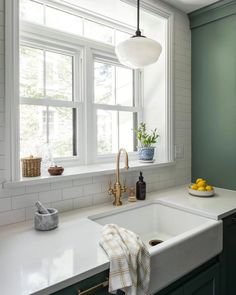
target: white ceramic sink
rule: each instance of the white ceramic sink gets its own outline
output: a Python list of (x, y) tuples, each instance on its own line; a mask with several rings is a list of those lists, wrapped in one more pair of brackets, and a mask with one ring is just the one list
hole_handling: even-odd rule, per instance
[[(117, 208), (107, 213), (91, 216), (90, 219), (102, 225), (113, 223), (126, 228), (140, 235), (148, 247), (151, 255), (151, 271), (150, 294), (153, 294), (220, 253), (222, 250), (222, 222), (213, 220), (177, 209), (166, 206), (158, 203), (158, 201), (143, 204), (139, 203), (132, 206), (131, 205), (124, 208)], [(155, 246), (149, 246), (149, 240), (161, 240), (163, 242)]]

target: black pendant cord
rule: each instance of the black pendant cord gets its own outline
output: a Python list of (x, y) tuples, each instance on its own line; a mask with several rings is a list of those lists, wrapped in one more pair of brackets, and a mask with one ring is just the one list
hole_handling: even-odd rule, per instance
[(145, 37), (141, 35), (140, 27), (139, 23), (140, 25), (140, 0), (137, 0), (137, 29), (134, 37)]

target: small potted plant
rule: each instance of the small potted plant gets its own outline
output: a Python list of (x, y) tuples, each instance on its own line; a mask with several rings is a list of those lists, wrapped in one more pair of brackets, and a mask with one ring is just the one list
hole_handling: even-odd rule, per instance
[(138, 128), (134, 130), (137, 136), (137, 138), (140, 144), (138, 147), (138, 151), (139, 159), (140, 161), (149, 162), (153, 162), (154, 152), (155, 152), (155, 148), (154, 143), (155, 145), (159, 136), (157, 133), (157, 129), (156, 128), (150, 132), (147, 131), (146, 124), (141, 122)]

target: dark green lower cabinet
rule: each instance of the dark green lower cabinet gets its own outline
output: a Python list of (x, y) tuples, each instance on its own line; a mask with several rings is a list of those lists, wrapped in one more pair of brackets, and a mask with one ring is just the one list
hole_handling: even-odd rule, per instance
[(87, 291), (91, 288), (93, 288), (97, 286), (99, 286), (94, 292), (91, 289), (91, 294), (102, 295), (106, 295), (110, 294), (108, 291), (108, 287), (101, 287), (99, 285), (106, 281), (108, 277), (108, 271), (104, 271), (104, 272), (97, 274), (91, 277), (73, 285), (63, 289), (57, 292), (53, 293), (53, 295), (79, 295), (81, 291), (82, 295), (83, 293), (83, 292), (87, 290)]
[(220, 275), (219, 265), (216, 265), (194, 278), (183, 286), (183, 294), (186, 295), (220, 295)]
[[(185, 278), (181, 279), (175, 283), (173, 285), (173, 289), (170, 291), (161, 291), (156, 294), (157, 295), (224, 295), (220, 293), (220, 268), (219, 263), (216, 263), (216, 264), (202, 271), (201, 272), (201, 268), (197, 273), (193, 273), (192, 277), (188, 278), (191, 274), (191, 273)], [(180, 281), (183, 281), (181, 286), (180, 284), (175, 290), (174, 286), (177, 282), (178, 285)], [(167, 288), (170, 289), (172, 288), (171, 286)]]
[(235, 295), (236, 293), (236, 215), (235, 213), (223, 219), (223, 251), (220, 257), (221, 261), (221, 295)]
[[(165, 289), (155, 294), (156, 295), (226, 295), (220, 292), (220, 266), (218, 258), (215, 258), (211, 261), (210, 261), (192, 272), (188, 274), (176, 282), (172, 284)], [(73, 285), (52, 294), (55, 295), (79, 295), (80, 293), (78, 291), (82, 292), (81, 295), (84, 295), (83, 291), (91, 290), (85, 294), (106, 295), (110, 294), (108, 291), (108, 287), (96, 288), (98, 286), (103, 282), (105, 282), (108, 276), (108, 271), (105, 271)]]

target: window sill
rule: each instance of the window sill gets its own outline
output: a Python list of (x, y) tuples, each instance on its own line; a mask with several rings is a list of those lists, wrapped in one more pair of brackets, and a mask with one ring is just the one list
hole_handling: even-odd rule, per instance
[[(68, 180), (83, 178), (88, 177), (94, 177), (103, 175), (107, 175), (115, 173), (116, 169), (116, 163), (108, 163), (106, 164), (97, 164), (84, 166), (65, 168), (63, 175), (57, 176), (52, 176), (48, 175), (44, 176), (29, 178), (23, 177), (19, 180), (7, 182), (3, 183), (3, 188), (16, 188), (25, 186), (29, 186), (49, 183), (53, 183), (60, 182)], [(129, 171), (137, 171), (141, 169), (143, 170), (148, 169), (152, 169), (164, 167), (171, 166), (175, 165), (175, 162), (160, 163), (156, 162), (152, 163), (141, 163), (138, 161), (130, 161), (129, 166)], [(123, 167), (120, 171), (124, 171)]]

